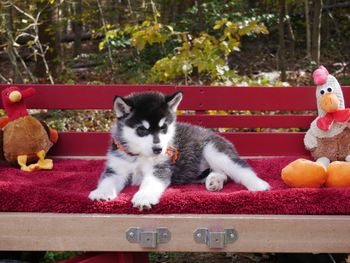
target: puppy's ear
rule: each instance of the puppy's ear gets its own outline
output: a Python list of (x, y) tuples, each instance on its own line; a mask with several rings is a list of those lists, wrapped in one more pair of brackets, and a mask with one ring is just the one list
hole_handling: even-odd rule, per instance
[(116, 114), (117, 118), (121, 118), (126, 116), (131, 113), (132, 109), (131, 101), (122, 97), (118, 96), (116, 96), (114, 100), (114, 102), (113, 107)]
[(175, 113), (183, 97), (183, 93), (181, 92), (177, 92), (171, 95), (167, 95), (165, 99), (170, 109), (171, 110)]

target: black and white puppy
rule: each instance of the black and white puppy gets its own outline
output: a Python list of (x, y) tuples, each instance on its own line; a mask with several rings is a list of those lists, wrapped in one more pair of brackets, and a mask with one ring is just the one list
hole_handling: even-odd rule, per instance
[(105, 169), (101, 176), (96, 189), (89, 194), (90, 200), (112, 200), (121, 192), (126, 185), (140, 185), (139, 189), (132, 199), (133, 206), (140, 209), (148, 209), (159, 203), (162, 194), (170, 184), (187, 184), (204, 182), (208, 191), (220, 191), (228, 177), (237, 183), (241, 184), (251, 191), (263, 191), (269, 189), (269, 184), (258, 177), (245, 161), (239, 158), (233, 145), (229, 142), (215, 133), (203, 128), (188, 124), (176, 122), (176, 110), (183, 97), (181, 91), (168, 96), (157, 92), (146, 93), (132, 94), (124, 98), (117, 96), (114, 102), (114, 108), (117, 120), (112, 129), (112, 144), (108, 152)]

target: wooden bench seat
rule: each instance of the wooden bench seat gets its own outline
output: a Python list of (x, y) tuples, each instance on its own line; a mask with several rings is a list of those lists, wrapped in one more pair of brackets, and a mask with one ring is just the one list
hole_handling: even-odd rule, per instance
[[(240, 192), (240, 197), (266, 202), (255, 204), (268, 204), (268, 196), (274, 193), (276, 198), (280, 195), (286, 208), (291, 203), (309, 204), (321, 197), (320, 202), (322, 213), (313, 212), (280, 214), (272, 212), (264, 214), (255, 210), (246, 213), (202, 214), (177, 213), (176, 207), (167, 206), (167, 213), (155, 214), (151, 211), (146, 214), (133, 213), (115, 214), (111, 211), (103, 213), (88, 213), (51, 211), (52, 207), (42, 206), (39, 211), (13, 210), (0, 208), (0, 250), (113, 251), (220, 251), (243, 252), (348, 252), (350, 248), (349, 240), (350, 228), (350, 208), (347, 201), (350, 189), (293, 189), (283, 188), (279, 178), (275, 176), (274, 183), (280, 186), (279, 192), (256, 193), (249, 193), (231, 183), (228, 189)], [(285, 163), (278, 161), (283, 159), (286, 163), (294, 158), (309, 157), (309, 153), (304, 149), (303, 140), (304, 133), (314, 118), (316, 106), (315, 87), (229, 87), (129, 85), (34, 85), (37, 91), (35, 96), (27, 99), (27, 107), (33, 109), (89, 109), (110, 110), (115, 95), (126, 95), (132, 92), (155, 90), (170, 93), (180, 90), (184, 92), (184, 99), (180, 107), (179, 121), (189, 122), (218, 130), (221, 134), (234, 143), (240, 155), (247, 157), (257, 167), (268, 167), (273, 160), (282, 167)], [(104, 156), (109, 143), (109, 134), (105, 132), (70, 132), (60, 132), (59, 141), (49, 153), (55, 157), (65, 157), (54, 162), (58, 167), (71, 157), (89, 159)], [(133, 226), (146, 229), (168, 228), (171, 233), (171, 240), (154, 248), (145, 248), (137, 244), (127, 242), (126, 231)], [(198, 228), (219, 229), (234, 228), (238, 236), (237, 240), (221, 249), (208, 248), (207, 245), (194, 242), (192, 233)], [(18, 178), (24, 179), (23, 174), (14, 168), (1, 165), (1, 169), (13, 169), (12, 181), (18, 171)], [(232, 197), (234, 193), (224, 192), (213, 194), (223, 202), (225, 195)], [(350, 87), (343, 87), (345, 101), (350, 100)], [(10, 182), (0, 177), (0, 199), (5, 184)], [(37, 194), (32, 197), (28, 196), (28, 202), (39, 201), (40, 193), (37, 189)], [(73, 198), (66, 202), (63, 197), (61, 203), (76, 205)], [(55, 170), (48, 172), (39, 172), (44, 176), (55, 175)], [(16, 194), (13, 192), (12, 199), (5, 205), (16, 203)], [(98, 164), (95, 173), (98, 174), (103, 162), (94, 160)], [(54, 195), (58, 206), (60, 196), (58, 190)], [(346, 205), (343, 211), (334, 209), (342, 204)], [(286, 192), (293, 193), (289, 198), (282, 199)], [(86, 199), (81, 211), (90, 204)], [(5, 89), (8, 85), (0, 85), (0, 89)], [(129, 189), (125, 196), (135, 191)], [(105, 206), (106, 212), (110, 208), (110, 204)], [(16, 85), (23, 88), (31, 85)], [(306, 192), (309, 199), (303, 199)], [(327, 194), (333, 198), (328, 201)], [(197, 201), (191, 196), (192, 203)], [(40, 176), (36, 173), (32, 178)], [(174, 193), (181, 190), (175, 188)], [(28, 207), (25, 202), (22, 207)], [(327, 206), (331, 212), (327, 213)]]

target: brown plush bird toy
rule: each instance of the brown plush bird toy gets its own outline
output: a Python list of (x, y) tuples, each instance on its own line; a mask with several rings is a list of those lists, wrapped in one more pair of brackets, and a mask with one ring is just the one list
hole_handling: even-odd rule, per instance
[(20, 165), (22, 171), (33, 171), (41, 169), (53, 169), (53, 162), (49, 159), (45, 159), (46, 154), (51, 147), (58, 140), (58, 134), (56, 130), (51, 129), (43, 122), (36, 119), (28, 114), (24, 100), (26, 98), (35, 94), (35, 90), (32, 88), (22, 90), (16, 87), (10, 87), (2, 90), (2, 98), (3, 106), (8, 116), (0, 118), (0, 125), (2, 136), (2, 150), (3, 156), (8, 163)]

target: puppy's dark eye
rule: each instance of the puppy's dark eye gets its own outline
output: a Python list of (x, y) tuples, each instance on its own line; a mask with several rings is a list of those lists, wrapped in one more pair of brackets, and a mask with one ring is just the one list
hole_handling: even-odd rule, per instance
[(137, 135), (141, 137), (143, 137), (149, 135), (149, 130), (147, 129), (143, 126), (139, 126), (136, 130)]
[(320, 93), (322, 95), (326, 92), (323, 90), (321, 90)]
[(327, 88), (328, 93), (329, 92), (332, 92), (332, 88)]
[(160, 127), (160, 131), (163, 133), (166, 133), (168, 128), (168, 125), (167, 124), (163, 124), (163, 125), (164, 126)]

